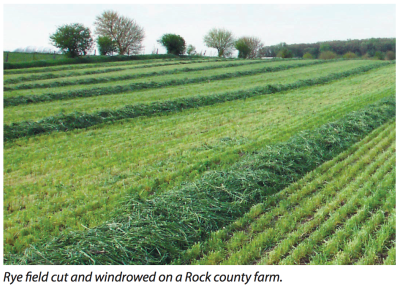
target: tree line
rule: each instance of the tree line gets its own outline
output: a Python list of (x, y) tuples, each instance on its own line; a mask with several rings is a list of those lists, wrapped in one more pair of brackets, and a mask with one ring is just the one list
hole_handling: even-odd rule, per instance
[[(120, 55), (135, 55), (140, 53), (144, 48), (142, 44), (145, 37), (144, 29), (132, 19), (121, 15), (117, 12), (109, 10), (96, 17), (94, 24), (96, 39), (95, 41), (90, 30), (90, 29), (79, 23), (68, 24), (58, 27), (55, 33), (50, 36), (50, 43), (54, 46), (60, 49), (69, 57), (76, 57), (86, 55), (92, 51), (97, 43), (100, 55), (112, 55), (117, 52)], [(235, 48), (239, 51), (239, 57), (244, 58), (254, 58), (259, 56), (259, 52), (263, 45), (260, 39), (255, 37), (243, 37), (236, 39), (231, 32), (225, 29), (212, 29), (204, 36), (204, 43), (208, 47), (217, 49), (219, 57), (224, 57), (231, 56)], [(192, 55), (201, 55), (193, 45), (187, 45), (183, 37), (175, 34), (165, 34), (157, 41), (167, 49), (167, 54), (181, 55), (185, 54)]]
[(263, 47), (259, 53), (266, 57), (275, 57), (283, 56), (288, 58), (293, 57), (318, 58), (324, 57), (324, 55), (342, 56), (353, 57), (376, 58), (380, 59), (388, 54), (390, 55), (395, 53), (396, 49), (396, 38), (369, 38), (371, 39), (356, 40), (332, 41), (328, 41), (306, 44), (290, 44), (282, 43), (275, 45), (267, 46)]
[[(236, 38), (230, 30), (213, 28), (203, 38), (204, 43), (208, 47), (217, 49), (218, 57), (229, 57), (237, 49), (239, 58), (273, 57), (290, 58), (309, 58), (331, 59), (336, 57), (353, 58), (358, 57), (382, 59), (386, 58), (390, 60), (395, 59), (396, 38), (374, 38), (362, 40), (332, 41), (319, 42), (310, 44), (290, 44), (283, 43), (265, 47), (259, 38), (247, 36)], [(116, 52), (120, 55), (137, 55), (144, 49), (142, 43), (145, 37), (144, 29), (132, 19), (121, 15), (117, 12), (109, 10), (97, 16), (94, 23), (96, 40), (93, 39), (92, 33), (89, 28), (77, 23), (64, 25), (58, 28), (56, 32), (50, 36), (50, 43), (60, 49), (70, 57), (86, 55), (91, 52), (97, 43), (100, 55), (112, 55)], [(205, 55), (201, 52), (197, 52), (193, 45), (187, 45), (183, 37), (179, 35), (169, 33), (163, 35), (157, 42), (166, 48), (168, 54), (181, 55), (185, 54), (192, 55)], [(158, 50), (152, 52), (158, 53)]]

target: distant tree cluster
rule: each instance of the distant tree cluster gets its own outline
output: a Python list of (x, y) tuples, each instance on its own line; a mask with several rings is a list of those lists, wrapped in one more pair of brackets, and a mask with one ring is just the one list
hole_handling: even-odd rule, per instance
[[(95, 34), (98, 36), (96, 41), (101, 55), (109, 55), (116, 52), (121, 55), (139, 54), (143, 48), (142, 43), (145, 36), (143, 28), (138, 25), (134, 20), (120, 15), (114, 11), (106, 11), (96, 18), (95, 25)], [(50, 40), (51, 44), (60, 49), (70, 57), (74, 57), (86, 55), (93, 49), (94, 41), (90, 29), (78, 23), (66, 25), (58, 27), (56, 32), (50, 36)]]
[[(339, 57), (350, 59), (360, 57), (367, 59), (371, 58), (381, 60), (386, 59), (391, 60), (395, 59), (396, 42), (395, 38), (374, 38), (362, 40), (332, 41), (319, 42), (310, 44), (290, 44), (283, 43), (265, 47), (259, 38), (247, 36), (236, 38), (231, 31), (223, 28), (213, 28), (204, 36), (203, 41), (207, 47), (216, 49), (219, 57), (230, 57), (235, 49), (238, 51), (238, 57), (243, 59), (261, 57), (271, 57), (290, 58), (294, 57), (308, 59), (332, 59)], [(144, 29), (133, 20), (114, 11), (109, 10), (96, 17), (95, 26), (96, 41), (100, 55), (112, 55), (116, 53), (123, 55), (139, 54), (144, 48), (142, 44), (145, 36)], [(94, 44), (90, 29), (85, 27), (81, 24), (76, 23), (58, 27), (57, 31), (49, 37), (51, 44), (60, 49), (70, 57), (86, 55), (93, 50)], [(205, 55), (202, 50), (199, 54), (193, 45), (186, 45), (185, 39), (178, 34), (166, 33), (157, 42), (166, 48), (168, 54), (179, 55)], [(153, 53), (159, 53), (157, 48)]]
[[(264, 57), (277, 57), (280, 51), (287, 49), (292, 53), (293, 57), (298, 57), (309, 58), (311, 54), (311, 58), (322, 58), (327, 57), (329, 51), (330, 58), (333, 55), (338, 56), (342, 56), (346, 58), (357, 56), (356, 57), (374, 58), (379, 59), (395, 57), (396, 43), (396, 38), (370, 38), (372, 39), (339, 41), (332, 41), (320, 42), (309, 44), (293, 44), (289, 45), (285, 43), (281, 43), (277, 45), (267, 46), (263, 47), (260, 52)], [(388, 52), (391, 52), (388, 57), (387, 54)]]

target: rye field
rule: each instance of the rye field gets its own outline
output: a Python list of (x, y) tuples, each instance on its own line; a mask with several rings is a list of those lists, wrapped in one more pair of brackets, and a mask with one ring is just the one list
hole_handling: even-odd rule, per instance
[(4, 264), (290, 264), (361, 264), (366, 265), (395, 264), (395, 110), (395, 61), (349, 60), (249, 60), (206, 58), (172, 58), (86, 64), (59, 65), (48, 67), (4, 70), (4, 168), (4, 243)]

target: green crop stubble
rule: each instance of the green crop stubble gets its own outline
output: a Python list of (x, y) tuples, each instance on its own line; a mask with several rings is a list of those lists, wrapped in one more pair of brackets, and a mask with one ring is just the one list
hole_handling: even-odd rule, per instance
[[(391, 242), (395, 240), (395, 233), (396, 227), (395, 218), (396, 220), (395, 212), (395, 208), (392, 208), (387, 219), (384, 224), (380, 226), (376, 234), (372, 235), (366, 243), (363, 257), (353, 264), (358, 265), (371, 265), (376, 263), (380, 264), (384, 261), (380, 256), (384, 256), (383, 252)], [(391, 193), (392, 197), (391, 202), (393, 207), (395, 203), (394, 189)], [(384, 210), (380, 214), (384, 215)]]
[[(302, 211), (313, 206), (322, 200), (326, 201), (326, 196), (333, 193), (334, 196), (341, 186), (349, 183), (352, 177), (356, 176), (365, 166), (365, 161), (370, 157), (379, 153), (379, 149), (370, 150), (388, 136), (389, 131), (393, 130), (393, 122), (388, 128), (387, 124), (373, 132), (363, 140), (341, 154), (333, 160), (325, 163), (320, 167), (286, 189), (271, 197), (267, 198), (267, 201), (254, 207), (245, 217), (240, 219), (225, 229), (212, 234), (210, 239), (202, 245), (196, 245), (183, 254), (180, 264), (185, 263), (189, 260), (193, 260), (203, 254), (201, 260), (192, 262), (192, 264), (218, 264), (228, 255), (237, 250), (229, 247), (229, 243), (225, 240), (234, 241), (236, 237), (234, 231), (239, 232), (242, 241), (236, 249), (247, 242), (252, 242), (235, 255), (241, 260), (248, 259), (245, 261), (235, 261), (235, 259), (230, 258), (229, 262), (233, 264), (247, 264), (251, 261), (259, 257), (261, 253), (258, 248), (254, 247), (255, 241), (254, 237), (269, 226), (273, 226), (279, 217), (281, 222), (286, 222), (286, 229), (282, 231), (282, 226), (271, 229), (272, 234), (271, 238), (284, 235), (289, 226), (301, 221), (305, 216), (313, 214), (313, 209), (309, 210), (306, 214)], [(266, 246), (265, 242), (261, 241), (259, 246)], [(384, 146), (391, 142), (390, 140), (385, 140)], [(242, 229), (245, 229), (245, 236), (240, 233)], [(296, 207), (299, 211), (296, 212), (292, 211)], [(267, 210), (264, 214), (260, 214), (263, 210)], [(264, 234), (260, 238), (267, 239)], [(338, 182), (342, 185), (339, 186), (334, 182)], [(393, 142), (394, 130), (391, 138)], [(334, 189), (330, 189), (328, 182)], [(338, 178), (343, 177), (343, 181)], [(335, 180), (331, 182), (334, 176)], [(310, 198), (312, 195), (314, 199)]]
[[(17, 214), (29, 219), (20, 221), (28, 233), (33, 228), (40, 233), (42, 219), (53, 229), (49, 234), (56, 234), (65, 227), (80, 228), (78, 222), (91, 226), (104, 220), (109, 212), (117, 206), (118, 198), (129, 190), (133, 192), (152, 193), (175, 186), (184, 180), (194, 179), (208, 169), (228, 166), (239, 158), (241, 153), (259, 148), (268, 142), (275, 142), (287, 139), (300, 130), (313, 128), (385, 96), (379, 88), (382, 82), (372, 80), (374, 75), (365, 75), (326, 86), (286, 94), (284, 97), (278, 95), (265, 99), (261, 97), (243, 102), (225, 104), (198, 110), (195, 114), (188, 111), (174, 116), (134, 120), (83, 132), (68, 133), (61, 135), (39, 137), (5, 146), (5, 206), (11, 206), (6, 208), (5, 223), (10, 234), (14, 234), (22, 228), (15, 223)], [(37, 223), (30, 219), (32, 213), (37, 214)], [(52, 218), (46, 218), (47, 213), (53, 213)], [(374, 89), (376, 93), (366, 93)], [(228, 141), (221, 140), (228, 137)]]
[[(334, 201), (318, 210), (312, 220), (302, 225), (295, 231), (290, 234), (286, 234), (287, 237), (283, 240), (258, 263), (261, 265), (279, 263), (284, 256), (290, 251), (294, 244), (298, 243), (298, 240), (302, 240), (302, 236), (310, 234), (331, 216), (336, 220), (340, 220), (341, 216), (345, 217), (348, 212), (355, 212), (356, 208), (360, 207), (369, 200), (373, 201), (379, 199), (378, 195), (383, 196), (387, 193), (386, 189), (376, 194), (376, 198), (371, 199), (371, 183), (365, 179), (357, 181), (361, 186), (365, 181), (365, 187), (362, 188), (355, 193), (354, 192), (355, 186), (353, 185), (340, 192)], [(378, 167), (378, 171), (385, 170), (381, 167)], [(341, 207), (343, 200), (346, 204)], [(393, 168), (393, 160), (391, 163)]]
[(383, 263), (385, 265), (396, 265), (396, 242), (394, 242), (394, 246), (392, 246), (388, 252), (388, 256), (386, 258)]
[[(127, 197), (124, 207), (118, 212), (119, 216), (108, 223), (84, 232), (74, 232), (50, 242), (39, 248), (39, 253), (31, 249), (25, 255), (26, 262), (36, 264), (40, 262), (64, 264), (105, 264), (142, 264), (168, 261), (189, 244), (196, 242), (203, 236), (225, 224), (241, 214), (263, 194), (275, 193), (321, 163), (331, 158), (369, 132), (395, 116), (394, 100), (382, 101), (363, 110), (349, 115), (337, 122), (326, 125), (316, 130), (296, 136), (288, 142), (274, 146), (267, 147), (248, 157), (234, 166), (228, 172), (214, 172), (207, 175), (198, 182), (147, 200), (138, 200), (134, 194)], [(114, 244), (118, 239), (118, 247)]]
[[(96, 101), (90, 98), (83, 98), (61, 101), (43, 103), (39, 103), (34, 105), (28, 105), (22, 109), (18, 106), (8, 107), (4, 110), (4, 124), (26, 120), (38, 120), (50, 116), (50, 114), (56, 115), (60, 113), (82, 112), (91, 113), (111, 107), (116, 108), (126, 105), (145, 104), (149, 104), (154, 101), (170, 101), (179, 98), (186, 98), (199, 95), (206, 96), (214, 94), (237, 90), (242, 90), (245, 86), (247, 90), (261, 85), (282, 83), (283, 84), (292, 83), (299, 80), (324, 76), (331, 74), (333, 69), (336, 73), (352, 68), (362, 67), (366, 63), (361, 61), (355, 62), (341, 61), (314, 66), (306, 67), (271, 73), (267, 75), (260, 75), (243, 77), (229, 80), (217, 81), (205, 84), (196, 84), (184, 85), (180, 87), (170, 87), (162, 89), (139, 91), (133, 93), (109, 95), (96, 97)], [(388, 67), (383, 67), (373, 72), (383, 75), (394, 75), (395, 67), (392, 66)]]
[[(356, 176), (365, 166), (364, 162), (368, 154), (357, 161), (354, 166), (348, 167), (339, 173), (340, 177), (329, 183), (325, 183), (324, 187), (310, 198), (304, 199), (299, 203), (294, 201), (296, 207), (293, 211), (285, 202), (279, 202), (279, 206), (272, 211), (267, 213), (251, 225), (251, 232), (247, 231), (250, 237), (254, 231), (255, 233), (254, 237), (241, 249), (237, 252), (230, 255), (228, 259), (220, 264), (248, 264), (260, 257), (262, 248), (273, 248), (276, 243), (285, 238), (289, 232), (301, 225), (303, 221), (308, 222), (308, 217), (312, 217), (316, 213), (315, 209), (322, 206), (332, 198), (345, 191), (344, 187), (350, 183), (352, 178)], [(285, 242), (285, 240), (274, 249), (269, 257), (278, 260), (294, 243), (294, 238), (289, 242)], [(277, 263), (277, 261), (271, 261), (266, 264)], [(375, 152), (369, 152), (369, 154), (377, 154), (376, 149)], [(316, 178), (317, 186), (321, 184)], [(385, 158), (382, 158), (380, 163), (384, 162)], [(267, 229), (265, 228), (271, 224), (272, 226)], [(210, 263), (204, 260), (205, 265)], [(358, 183), (363, 182), (359, 178)], [(344, 161), (341, 165), (343, 169)], [(302, 189), (307, 190), (307, 186)], [(375, 167), (379, 166), (376, 163)], [(356, 186), (354, 183), (352, 186)]]

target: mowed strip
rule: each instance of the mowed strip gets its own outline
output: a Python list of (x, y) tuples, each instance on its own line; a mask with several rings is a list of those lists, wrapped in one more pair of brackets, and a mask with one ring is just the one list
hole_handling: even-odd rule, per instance
[(58, 115), (54, 117), (49, 117), (36, 122), (26, 122), (14, 123), (11, 125), (4, 125), (4, 141), (8, 141), (27, 136), (35, 136), (39, 134), (57, 131), (64, 131), (86, 128), (99, 124), (143, 116), (153, 116), (177, 112), (181, 112), (186, 109), (198, 108), (231, 101), (239, 100), (243, 100), (263, 94), (267, 95), (321, 84), (326, 84), (336, 80), (364, 73), (383, 66), (380, 64), (375, 64), (353, 69), (340, 73), (334, 73), (327, 76), (297, 81), (286, 85), (269, 85), (243, 91), (243, 90), (208, 96), (201, 96), (179, 99), (173, 101), (155, 102), (148, 105), (127, 106), (116, 110), (103, 110), (93, 114), (81, 113), (76, 112), (68, 115)]
[(267, 97), (261, 96), (246, 100), (227, 103), (157, 118), (138, 118), (96, 128), (18, 140), (4, 146), (4, 221), (7, 238), (7, 250), (20, 250), (39, 238), (59, 234), (64, 228), (82, 229), (81, 225), (92, 226), (104, 221), (117, 205), (120, 197), (128, 192), (139, 193), (145, 196), (174, 187), (182, 182), (195, 179), (209, 169), (228, 167), (245, 153), (259, 148), (268, 143), (283, 141), (301, 130), (314, 128), (395, 93), (395, 80), (393, 76), (367, 74), (335, 82), (330, 85), (305, 89)]
[(204, 82), (240, 76), (270, 72), (268, 68), (276, 70), (290, 68), (297, 66), (317, 64), (322, 62), (313, 60), (305, 61), (294, 61), (274, 62), (267, 62), (249, 66), (234, 67), (184, 73), (175, 75), (163, 75), (140, 79), (125, 80), (99, 84), (77, 85), (72, 86), (40, 89), (9, 91), (4, 92), (4, 96), (5, 100), (12, 97), (27, 96), (33, 98), (37, 96), (46, 96), (53, 99), (58, 99), (67, 98), (68, 95), (74, 93), (74, 97), (93, 96), (98, 96), (102, 94), (113, 94), (126, 92), (130, 89), (157, 88), (180, 85), (189, 83)]
[[(394, 195), (395, 121), (393, 120), (373, 132), (364, 139), (332, 160), (324, 164), (284, 190), (270, 197), (266, 201), (255, 206), (244, 216), (222, 230), (213, 233), (209, 240), (195, 245), (184, 253), (176, 263), (185, 264), (328, 264), (330, 257), (349, 244), (348, 237), (358, 232), (356, 226), (367, 224), (377, 216), (383, 221), (385, 212), (392, 210), (395, 203)], [(378, 222), (375, 218), (375, 229)]]
[(157, 65), (154, 67), (149, 67), (145, 66), (139, 67), (135, 66), (133, 67), (129, 66), (126, 68), (114, 71), (107, 69), (107, 75), (97, 75), (102, 70), (97, 70), (97, 74), (71, 76), (62, 80), (52, 78), (48, 79), (41, 79), (27, 83), (22, 83), (8, 85), (4, 86), (4, 91), (31, 89), (40, 89), (54, 87), (59, 87), (77, 85), (83, 85), (135, 79), (149, 77), (164, 75), (177, 74), (185, 72), (189, 72), (221, 68), (247, 66), (269, 62), (264, 60), (241, 60), (243, 61), (220, 62), (204, 63), (203, 61), (197, 62), (188, 62), (182, 67), (175, 65), (162, 66), (163, 70)]
[(180, 58), (169, 58), (165, 59), (159, 59), (139, 60), (119, 61), (85, 64), (60, 65), (56, 66), (49, 67), (29, 68), (15, 69), (5, 70), (3, 74), (7, 77), (10, 76), (19, 75), (16, 77), (26, 74), (37, 74), (50, 72), (71, 71), (89, 69), (94, 69), (114, 67), (120, 67), (132, 65), (157, 64), (155, 63), (175, 63), (179, 62), (202, 61), (221, 61), (221, 59), (194, 59), (186, 58), (188, 59)]
[[(62, 101), (39, 103), (32, 105), (28, 105), (23, 108), (16, 106), (11, 106), (4, 109), (4, 123), (7, 124), (28, 120), (39, 120), (46, 117), (56, 115), (61, 113), (66, 114), (74, 112), (83, 112), (90, 113), (105, 109), (115, 108), (119, 108), (125, 105), (148, 104), (157, 101), (169, 101), (180, 98), (187, 98), (199, 95), (205, 96), (253, 88), (260, 86), (279, 84), (286, 84), (301, 80), (325, 76), (333, 73), (333, 71), (337, 73), (365, 66), (370, 65), (372, 61), (341, 61), (328, 63), (321, 65), (297, 68), (266, 74), (255, 75), (220, 81), (216, 81), (208, 83), (183, 85), (179, 87), (169, 87), (161, 89), (140, 91), (120, 94), (100, 96), (96, 97), (96, 102), (89, 98), (80, 98)], [(379, 73), (387, 74), (391, 74), (395, 67), (393, 66), (379, 69)]]
[(17, 84), (17, 83), (33, 81), (48, 79), (55, 79), (79, 76), (97, 74), (102, 74), (106, 73), (126, 70), (143, 69), (154, 67), (159, 67), (178, 66), (176, 67), (184, 66), (187, 64), (197, 63), (201, 63), (234, 62), (234, 60), (228, 60), (224, 59), (218, 60), (213, 59), (211, 60), (204, 60), (198, 59), (200, 60), (163, 61), (158, 61), (147, 63), (143, 63), (134, 61), (118, 65), (118, 62), (113, 65), (102, 67), (91, 67), (82, 69), (74, 70), (49, 71), (45, 72), (13, 74), (9, 75), (4, 75), (4, 84)]
[(207, 238), (209, 233), (226, 226), (264, 198), (276, 193), (294, 182), (319, 165), (345, 150), (373, 130), (395, 117), (395, 98), (381, 100), (358, 111), (350, 113), (337, 121), (331, 122), (311, 131), (302, 132), (286, 141), (275, 145), (269, 145), (247, 156), (229, 168), (219, 171), (212, 171), (197, 181), (141, 201), (135, 194), (130, 194), (123, 198), (121, 205), (105, 223), (82, 232), (74, 231), (49, 241), (44, 240), (28, 250), (21, 256), (6, 256), (7, 263), (27, 264), (163, 264), (168, 263), (193, 244)]

